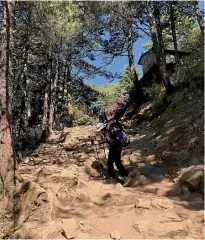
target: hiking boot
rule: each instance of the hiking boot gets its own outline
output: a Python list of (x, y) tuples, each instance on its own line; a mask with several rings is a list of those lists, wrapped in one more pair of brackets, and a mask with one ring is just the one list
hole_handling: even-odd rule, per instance
[(111, 177), (106, 179), (103, 181), (105, 184), (112, 184), (117, 183), (117, 180)]
[(128, 177), (123, 177), (121, 180), (124, 187), (130, 187), (132, 183), (132, 178)]
[(118, 179), (124, 182), (124, 180), (125, 182), (128, 177), (127, 176), (121, 177), (123, 176), (119, 176)]

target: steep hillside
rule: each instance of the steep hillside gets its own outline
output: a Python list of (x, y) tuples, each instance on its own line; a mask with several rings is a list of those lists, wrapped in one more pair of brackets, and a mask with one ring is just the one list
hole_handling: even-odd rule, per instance
[(191, 166), (192, 165), (203, 164), (204, 156), (204, 119), (203, 96), (191, 97), (185, 90), (178, 92), (172, 96), (172, 102), (169, 107), (158, 116), (153, 118), (153, 112), (151, 103), (144, 104), (137, 113), (133, 115), (131, 122), (132, 127), (134, 128), (138, 127), (143, 128), (144, 123), (148, 122), (150, 126), (154, 131), (149, 143), (149, 148), (152, 150), (157, 162), (165, 167), (170, 174), (171, 179), (174, 179), (179, 173), (182, 168)]

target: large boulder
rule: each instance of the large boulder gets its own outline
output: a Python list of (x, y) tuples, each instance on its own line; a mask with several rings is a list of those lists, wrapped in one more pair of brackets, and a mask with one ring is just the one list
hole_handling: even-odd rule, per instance
[(141, 175), (141, 173), (139, 169), (136, 168), (134, 169), (130, 172), (128, 177), (126, 181), (123, 185), (125, 187), (130, 187), (134, 185), (139, 179)]
[(83, 153), (76, 153), (78, 154), (74, 154), (74, 156), (77, 160), (79, 162), (85, 162), (86, 161), (88, 157), (87, 154)]
[(130, 149), (124, 149), (122, 152), (122, 156), (129, 155), (133, 154), (132, 153), (132, 150)]
[(89, 161), (88, 162), (85, 166), (85, 171), (89, 176), (94, 177), (100, 177), (101, 173), (101, 169), (102, 165), (99, 161), (95, 161), (97, 160), (93, 157), (90, 157)]
[(130, 163), (129, 158), (130, 160), (130, 156), (129, 155), (125, 155), (121, 157), (122, 163), (125, 165), (129, 165)]
[(195, 192), (199, 192), (202, 196), (203, 199), (204, 197), (204, 166), (202, 165), (198, 165), (200, 166), (192, 166), (187, 169), (182, 175), (179, 180), (179, 185), (183, 194), (184, 194), (183, 187), (187, 188), (191, 193), (197, 191)]
[(75, 236), (75, 230), (77, 230), (78, 226), (75, 220), (76, 219), (71, 218), (69, 219), (60, 219), (62, 220), (48, 222), (44, 227), (42, 231), (42, 236), (43, 238), (52, 239), (62, 239), (66, 237), (68, 239), (74, 238)]
[[(46, 190), (40, 187), (37, 183), (31, 182), (24, 182), (26, 183), (22, 184), (15, 194), (16, 198), (15, 211), (19, 212), (18, 213), (16, 221), (16, 224), (19, 225), (23, 223), (28, 217), (32, 215), (33, 216), (35, 215), (35, 211), (38, 211), (39, 217), (41, 213), (43, 214), (46, 210), (47, 206), (46, 206), (49, 201), (49, 199)], [(45, 216), (44, 221), (46, 221), (48, 217), (49, 216)]]
[(139, 152), (135, 152), (131, 154), (130, 157), (130, 163), (131, 165), (135, 165), (137, 162), (142, 160), (142, 157), (140, 153)]

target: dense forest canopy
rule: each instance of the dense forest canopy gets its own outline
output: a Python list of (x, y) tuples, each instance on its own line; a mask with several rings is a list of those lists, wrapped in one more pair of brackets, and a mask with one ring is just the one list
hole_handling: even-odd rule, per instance
[[(35, 148), (39, 142), (48, 138), (56, 129), (60, 130), (73, 124), (84, 123), (92, 121), (89, 108), (92, 101), (98, 100), (104, 109), (121, 95), (129, 95), (128, 103), (138, 107), (150, 97), (160, 97), (160, 102), (164, 100), (174, 92), (177, 87), (188, 85), (195, 90), (203, 87), (203, 58), (204, 24), (203, 15), (199, 8), (199, 1), (111, 1), (106, 2), (88, 1), (52, 1), (47, 2), (35, 1), (0, 1), (0, 38), (1, 42), (0, 71), (0, 139), (1, 148), (0, 159), (1, 164), (0, 169), (1, 178), (4, 184), (6, 195), (11, 199), (16, 184), (17, 162), (21, 155)], [(152, 41), (145, 45), (146, 50), (152, 48), (156, 56), (156, 63), (159, 70), (158, 79), (160, 83), (158, 88), (144, 89), (139, 79), (139, 74), (135, 63), (139, 60), (134, 58), (134, 43), (145, 35)], [(118, 56), (127, 56), (127, 64), (122, 73), (113, 73), (108, 71), (107, 66)], [(102, 76), (111, 81), (118, 78), (118, 83), (112, 83), (107, 86), (94, 87), (83, 82), (94, 77)], [(167, 71), (165, 49), (172, 49), (174, 53), (176, 68), (174, 75), (170, 76)], [(180, 64), (178, 50), (188, 51), (190, 55), (184, 58), (183, 65)], [(95, 61), (99, 56), (103, 60), (101, 66), (96, 66)]]

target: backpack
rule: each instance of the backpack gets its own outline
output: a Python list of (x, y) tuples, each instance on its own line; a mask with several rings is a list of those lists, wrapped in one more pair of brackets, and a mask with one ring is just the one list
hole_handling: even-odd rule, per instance
[(96, 103), (91, 106), (91, 107), (94, 112), (97, 112), (99, 109), (98, 103), (97, 105)]
[(124, 147), (130, 144), (130, 140), (126, 133), (125, 133), (123, 128), (121, 124), (115, 120), (110, 120), (107, 124), (106, 128), (110, 133), (112, 137), (116, 139), (121, 143), (122, 147)]

